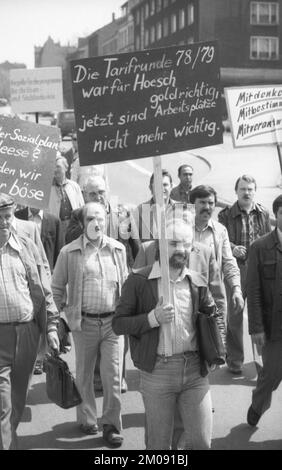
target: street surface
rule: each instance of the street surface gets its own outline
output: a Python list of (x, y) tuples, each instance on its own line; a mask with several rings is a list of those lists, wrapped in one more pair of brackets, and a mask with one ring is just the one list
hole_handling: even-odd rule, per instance
[[(255, 385), (256, 373), (252, 356), (250, 339), (247, 330), (247, 319), (245, 311), (245, 329), (244, 333), (245, 353), (245, 362), (242, 376), (232, 376), (224, 366), (210, 374), (213, 405), (215, 409), (214, 418), (212, 449), (236, 450), (243, 449), (259, 450), (282, 449), (282, 385), (274, 394), (271, 408), (261, 419), (258, 427), (250, 428), (246, 423), (246, 414), (251, 401), (251, 392)], [(171, 171), (174, 183), (178, 184), (177, 167), (184, 162), (191, 164), (194, 168), (193, 186), (200, 184), (209, 184), (216, 189), (221, 200), (231, 203), (235, 200), (234, 185), (237, 177), (247, 172), (255, 177), (258, 184), (257, 201), (262, 203), (271, 211), (272, 201), (281, 191), (277, 186), (280, 182), (280, 172), (276, 147), (266, 146), (238, 149), (234, 150), (230, 135), (225, 135), (224, 144), (162, 157), (163, 167)], [(106, 449), (100, 433), (96, 436), (84, 436), (79, 430), (75, 422), (75, 409), (64, 410), (49, 402), (45, 389), (45, 374), (38, 376), (34, 376), (22, 422), (19, 427), (19, 448), (24, 449), (58, 449), (91, 450)], [(153, 166), (151, 158), (143, 159), (108, 165), (107, 172), (111, 195), (118, 197), (120, 202), (132, 205), (149, 199), (150, 195), (148, 185)], [(144, 411), (141, 397), (139, 393), (139, 375), (127, 354), (127, 364), (129, 392), (122, 395), (123, 433), (125, 439), (121, 450), (144, 449)], [(74, 373), (74, 349), (64, 357)], [(98, 416), (101, 416), (102, 394), (97, 397), (98, 409)], [(68, 147), (71, 143), (66, 140), (62, 143)]]

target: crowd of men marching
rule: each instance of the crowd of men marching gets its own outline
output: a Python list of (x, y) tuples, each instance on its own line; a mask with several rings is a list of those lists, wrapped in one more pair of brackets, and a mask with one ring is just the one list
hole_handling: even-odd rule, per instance
[[(208, 185), (193, 186), (193, 168), (186, 163), (178, 168), (179, 183), (175, 188), (169, 171), (162, 170), (163, 194), (166, 210), (166, 236), (169, 260), (170, 302), (164, 303), (161, 278), (158, 228), (156, 223), (158, 208), (155, 201), (153, 174), (149, 180), (150, 198), (131, 210), (119, 204), (115, 207), (111, 202), (103, 175), (94, 172), (81, 178), (75, 134), (72, 149), (64, 156), (58, 153), (48, 209), (43, 211), (30, 207), (18, 208), (10, 195), (0, 193), (0, 449), (17, 449), (16, 431), (23, 412), (32, 374), (42, 372), (42, 360), (47, 349), (59, 352), (58, 319), (62, 311), (72, 332), (76, 362), (76, 382), (83, 401), (77, 407), (77, 425), (81, 433), (96, 435), (98, 431), (95, 389), (103, 389), (102, 434), (108, 446), (117, 447), (123, 444), (121, 394), (127, 391), (125, 357), (129, 345), (133, 363), (140, 371), (140, 387), (145, 409), (145, 444), (147, 449), (210, 449), (212, 436), (212, 405), (208, 376), (210, 369), (200, 356), (195, 318), (198, 312), (215, 311), (226, 351), (228, 373), (240, 375), (244, 364), (243, 331), (243, 312), (246, 302), (248, 307), (249, 332), (263, 360), (246, 419), (250, 426), (256, 426), (261, 416), (270, 406), (272, 393), (281, 383), (282, 374), (282, 309), (281, 283), (282, 271), (282, 194), (273, 201), (273, 211), (277, 224), (272, 231), (268, 211), (255, 200), (256, 182), (251, 175), (241, 175), (235, 182), (236, 200), (232, 206), (221, 210), (216, 221), (214, 215), (217, 199), (216, 191)], [(166, 336), (166, 325), (170, 326), (170, 336)]]

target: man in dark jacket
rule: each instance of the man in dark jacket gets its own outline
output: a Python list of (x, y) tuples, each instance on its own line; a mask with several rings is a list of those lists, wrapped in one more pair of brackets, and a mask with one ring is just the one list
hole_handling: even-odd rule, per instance
[(50, 266), (51, 273), (52, 273), (58, 256), (60, 251), (64, 244), (63, 235), (60, 219), (53, 215), (54, 214), (45, 213), (39, 209), (26, 207), (26, 208), (15, 211), (15, 216), (19, 219), (32, 221), (35, 222), (39, 229), (40, 234), (42, 243)]
[[(140, 369), (140, 386), (145, 408), (146, 421), (145, 440), (147, 449), (170, 449), (171, 445), (175, 410), (178, 406), (186, 434), (189, 436), (189, 449), (206, 449), (210, 447), (212, 427), (212, 411), (207, 370), (199, 355), (195, 320), (197, 311), (213, 308), (214, 302), (201, 275), (190, 270), (185, 266), (192, 246), (193, 230), (184, 221), (180, 220), (167, 227), (171, 304), (163, 304), (162, 286), (159, 262), (157, 261), (151, 266), (147, 266), (131, 274), (125, 282), (112, 324), (116, 335), (129, 334), (131, 354), (134, 365)], [(166, 338), (165, 330), (169, 330)]]
[[(253, 242), (265, 234), (271, 231), (270, 219), (268, 211), (261, 205), (255, 202), (255, 195), (257, 186), (254, 178), (249, 175), (243, 175), (236, 180), (235, 189), (237, 200), (231, 207), (227, 207), (218, 213), (218, 219), (227, 229), (233, 256), (236, 258), (238, 266), (240, 270), (242, 295), (246, 300), (246, 276), (247, 272), (249, 247)], [(232, 304), (229, 286), (225, 282), (228, 303), (226, 344), (227, 346), (227, 364), (230, 372), (234, 374), (241, 374), (244, 360), (243, 335), (243, 309), (240, 313), (235, 312)]]
[(258, 350), (261, 350), (263, 366), (258, 374), (257, 385), (253, 392), (252, 403), (248, 411), (247, 420), (249, 425), (255, 426), (264, 412), (270, 407), (271, 403), (272, 392), (277, 389), (282, 379), (282, 285), (281, 281), (282, 277), (282, 194), (273, 201), (273, 209), (277, 222), (277, 226), (275, 230), (254, 242), (249, 251), (249, 261), (247, 277), (247, 292), (249, 327), (249, 332), (252, 336), (252, 340), (257, 346)]

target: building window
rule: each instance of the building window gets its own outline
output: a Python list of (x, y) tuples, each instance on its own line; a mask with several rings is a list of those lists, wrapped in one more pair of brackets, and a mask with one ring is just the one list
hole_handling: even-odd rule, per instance
[(250, 46), (250, 58), (256, 60), (278, 60), (279, 56), (279, 42), (277, 37), (251, 37)]
[(251, 24), (256, 25), (275, 25), (279, 24), (279, 7), (278, 2), (251, 2), (250, 7)]
[(136, 44), (136, 50), (140, 50), (140, 43), (141, 45), (140, 40), (140, 35), (136, 35), (136, 41), (135, 46)]
[(150, 0), (150, 14), (151, 16), (155, 14), (155, 0)]
[(161, 22), (158, 22), (156, 26), (156, 34), (157, 40), (160, 40), (162, 37), (162, 26)]
[(190, 25), (194, 23), (194, 6), (193, 4), (189, 4), (187, 8), (188, 14), (188, 25)]
[(169, 24), (168, 19), (166, 16), (163, 20), (163, 35), (164, 37), (168, 36), (169, 30)]
[(146, 20), (149, 16), (149, 5), (148, 1), (145, 5), (145, 18)]
[(145, 31), (145, 38), (144, 43), (145, 41), (145, 47), (148, 47), (149, 43), (149, 31), (147, 28)]
[(155, 26), (153, 26), (155, 25), (151, 26), (150, 31), (150, 43), (154, 43), (155, 41)]
[(183, 29), (185, 26), (185, 9), (180, 9), (179, 14), (179, 29)]
[(172, 14), (171, 17), (171, 33), (175, 33), (177, 29), (177, 18), (176, 14)]
[(156, 0), (156, 11), (159, 12), (161, 11), (162, 5), (162, 0)]
[(164, 8), (168, 7), (169, 1), (170, 0), (163, 0), (163, 8)]

